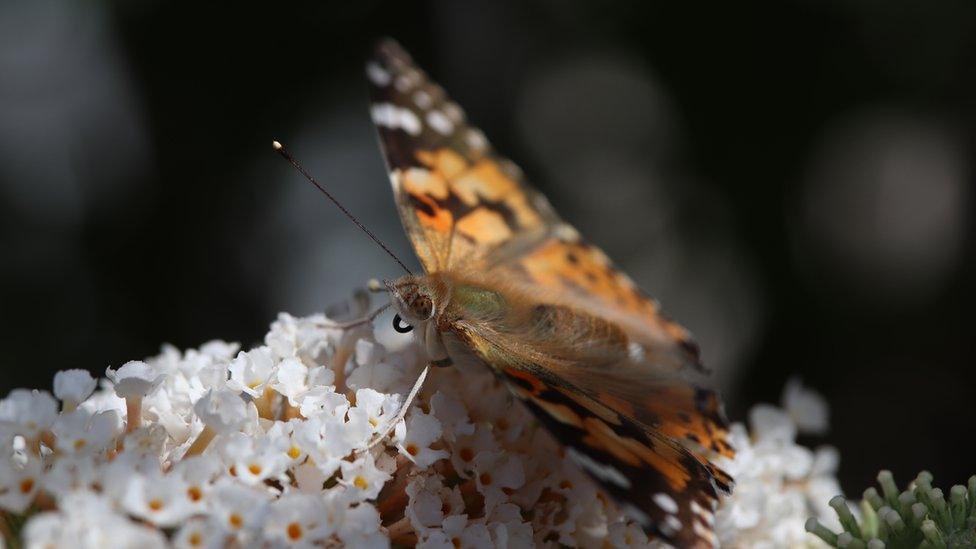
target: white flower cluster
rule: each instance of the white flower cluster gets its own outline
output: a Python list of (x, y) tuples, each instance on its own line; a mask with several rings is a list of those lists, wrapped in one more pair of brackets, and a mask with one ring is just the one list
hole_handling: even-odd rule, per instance
[(723, 547), (767, 549), (827, 547), (820, 539), (805, 531), (804, 524), (808, 518), (815, 517), (830, 527), (839, 527), (836, 515), (827, 502), (842, 491), (834, 474), (840, 459), (836, 449), (826, 446), (811, 450), (794, 442), (798, 434), (823, 434), (828, 426), (828, 408), (823, 398), (792, 380), (786, 385), (781, 408), (764, 404), (754, 405), (749, 414), (749, 430), (740, 422), (731, 426), (731, 442), (737, 451), (736, 458), (720, 464), (737, 480), (732, 496), (724, 499), (716, 514), (716, 532)]
[[(282, 313), (260, 346), (239, 353), (238, 345), (215, 341), (185, 352), (166, 346), (158, 356), (108, 370), (100, 385), (84, 370), (58, 372), (52, 393), (17, 389), (0, 402), (0, 443), (8, 450), (0, 459), (0, 517), (29, 517), (18, 533), (26, 547), (324, 547), (387, 547), (393, 544), (432, 548), (516, 548), (538, 546), (621, 547), (649, 545), (643, 532), (624, 518), (486, 369), (435, 368), (403, 420), (397, 414), (425, 363), (411, 339), (367, 324), (343, 330), (322, 315), (299, 319)], [(759, 546), (745, 540), (806, 540), (802, 525), (812, 497), (821, 505), (839, 491), (829, 473), (833, 465), (829, 451), (813, 453), (792, 444), (796, 425), (781, 412), (760, 407), (753, 414), (753, 437), (739, 425), (734, 430), (740, 457), (726, 466), (739, 480), (737, 492), (718, 514), (719, 537), (731, 547)]]
[(425, 362), (409, 338), (366, 325), (343, 330), (321, 315), (298, 319), (284, 314), (273, 324), (262, 346), (238, 353), (238, 345), (215, 341), (184, 353), (166, 346), (159, 356), (108, 370), (100, 388), (85, 370), (69, 370), (56, 375), (53, 392), (16, 390), (0, 402), (0, 437), (8, 451), (0, 463), (0, 507), (8, 516), (32, 512), (21, 533), (27, 547), (126, 547), (325, 546), (386, 547), (393, 543), (432, 547), (524, 547), (556, 543), (595, 547), (608, 537), (623, 545), (647, 542), (639, 528), (629, 525), (513, 399), (488, 371), (433, 370), (409, 412), (381, 444), (370, 445), (388, 430)]

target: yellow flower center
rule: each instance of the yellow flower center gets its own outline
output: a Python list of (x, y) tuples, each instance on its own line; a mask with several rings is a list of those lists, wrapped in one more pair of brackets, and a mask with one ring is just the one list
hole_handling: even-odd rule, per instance
[(302, 538), (303, 534), (303, 530), (300, 524), (296, 522), (293, 522), (288, 525), (286, 530), (288, 536), (291, 540), (296, 541)]

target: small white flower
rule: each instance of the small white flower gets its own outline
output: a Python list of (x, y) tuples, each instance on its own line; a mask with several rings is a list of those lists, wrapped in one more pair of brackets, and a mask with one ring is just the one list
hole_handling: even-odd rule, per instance
[(151, 457), (158, 460), (168, 440), (168, 436), (164, 426), (157, 424), (150, 424), (150, 425), (139, 428), (126, 434), (123, 440), (123, 443), (126, 453), (147, 457)]
[(97, 386), (97, 381), (87, 370), (77, 369), (71, 369), (69, 370), (60, 371), (55, 374), (53, 385), (53, 390), (55, 397), (64, 402), (66, 408), (73, 407), (82, 402), (89, 397)]
[(752, 437), (759, 443), (765, 442), (780, 443), (792, 443), (797, 433), (797, 428), (790, 416), (782, 410), (771, 405), (760, 404), (755, 406), (750, 410), (749, 417)]
[(338, 529), (337, 533), (340, 540), (345, 546), (369, 549), (383, 549), (389, 547), (390, 543), (388, 538), (379, 531), (381, 522), (379, 512), (371, 505), (365, 502), (346, 510), (342, 515), (342, 520), (337, 522)]
[(436, 475), (427, 476), (419, 474), (408, 483), (405, 491), (409, 498), (405, 513), (414, 529), (419, 533), (423, 533), (428, 529), (441, 525), (444, 517), (444, 503), (441, 496), (442, 483), (440, 477)]
[(270, 347), (260, 347), (247, 352), (240, 352), (236, 358), (229, 364), (230, 377), (228, 387), (237, 391), (243, 391), (255, 397), (262, 395), (265, 386), (275, 373), (275, 366)]
[(492, 549), (493, 547), (489, 531), (485, 525), (480, 523), (469, 523), (466, 515), (454, 515), (444, 519), (441, 530), (432, 530), (426, 538), (416, 545), (421, 549), (453, 549), (459, 547), (478, 549)]
[(212, 340), (207, 342), (200, 347), (200, 353), (207, 355), (219, 361), (230, 361), (239, 350), (241, 344), (234, 342), (227, 342), (220, 340)]
[(210, 498), (210, 512), (215, 524), (225, 532), (232, 534), (241, 542), (246, 541), (251, 533), (262, 526), (264, 522), (270, 497), (267, 492), (242, 485), (225, 477), (216, 483)]
[(42, 483), (42, 473), (40, 459), (30, 459), (22, 464), (14, 463), (7, 459), (0, 459), (0, 508), (15, 513), (22, 513), (33, 501)]
[(21, 389), (14, 389), (7, 397), (0, 401), (0, 424), (14, 432), (23, 436), (28, 439), (34, 439), (44, 431), (50, 428), (58, 417), (58, 403), (48, 392), (44, 391)]
[(336, 332), (322, 327), (327, 321), (323, 315), (314, 315), (310, 317), (298, 319), (286, 313), (281, 313), (276, 321), (272, 324), (269, 332), (265, 337), (265, 343), (278, 358), (298, 357), (314, 360), (333, 340), (338, 339), (334, 333), (330, 338), (330, 332)]
[(289, 404), (298, 406), (297, 397), (310, 389), (307, 382), (309, 368), (296, 358), (289, 357), (283, 360), (278, 365), (274, 377), (269, 384), (271, 388), (288, 398)]
[(229, 467), (233, 467), (234, 475), (245, 484), (254, 485), (262, 484), (265, 479), (273, 479), (283, 474), (290, 461), (287, 451), (287, 440), (281, 441), (267, 437), (255, 437), (240, 433), (232, 433), (225, 438), (221, 447), (221, 454)]
[[(294, 478), (297, 490), (304, 493), (317, 494), (321, 492), (324, 484), (328, 479), (316, 465), (315, 463), (308, 460), (304, 461), (291, 469)], [(334, 470), (338, 468), (338, 460), (332, 466)]]
[(370, 454), (364, 454), (352, 462), (346, 461), (341, 462), (342, 482), (354, 494), (356, 498), (366, 500), (375, 499), (386, 482), (391, 478), (389, 474), (377, 468), (375, 461)]
[(827, 433), (829, 423), (829, 408), (823, 396), (814, 391), (804, 387), (798, 378), (791, 378), (784, 388), (782, 399), (782, 406), (790, 416), (800, 432), (805, 434), (820, 435)]
[(453, 443), (458, 437), (471, 435), (476, 427), (470, 421), (466, 409), (460, 400), (453, 396), (438, 390), (431, 398), (431, 411), (442, 424), (444, 439)]
[(505, 491), (521, 487), (525, 481), (522, 463), (517, 455), (500, 452), (484, 452), (477, 455), (474, 460), (474, 466), (476, 485), (479, 492), (484, 496), (486, 512), (491, 512), (495, 506), (507, 499)]
[[(489, 517), (488, 524), (495, 547), (499, 549), (516, 549), (534, 546), (532, 525), (523, 521), (521, 508), (514, 504), (504, 503), (496, 507)], [(635, 529), (640, 532), (640, 528), (634, 525)], [(646, 535), (643, 539), (646, 543)]]
[(198, 508), (186, 498), (187, 486), (179, 476), (156, 474), (152, 475), (135, 475), (129, 480), (128, 487), (122, 500), (123, 505), (128, 512), (161, 527), (171, 527), (179, 524), (195, 512)]
[(324, 541), (333, 531), (333, 525), (328, 519), (326, 506), (321, 497), (304, 494), (287, 494), (271, 503), (267, 519), (264, 526), (264, 539), (277, 547), (311, 547)]
[(396, 415), (399, 410), (400, 404), (400, 399), (399, 395), (388, 395), (368, 388), (356, 390), (356, 408), (364, 411), (367, 415), (367, 420), (373, 432), (377, 432), (388, 427), (387, 423), (391, 421)]
[(77, 409), (72, 412), (61, 415), (52, 427), (58, 450), (67, 453), (82, 453), (102, 451), (114, 443), (115, 438), (122, 432), (122, 422), (117, 412), (113, 411), (107, 411), (94, 414), (84, 409)]
[(193, 405), (194, 411), (208, 427), (221, 434), (225, 434), (239, 431), (249, 419), (247, 406), (238, 393), (228, 389), (211, 389)]
[(276, 422), (267, 430), (266, 435), (268, 439), (273, 440), (276, 447), (280, 448), (292, 465), (300, 464), (304, 459), (307, 454), (298, 440), (295, 435), (295, 429), (304, 422), (297, 420), (292, 420), (288, 422)]
[(483, 453), (502, 449), (493, 436), (491, 427), (483, 423), (477, 425), (473, 434), (459, 437), (454, 443), (450, 457), (454, 468), (464, 479), (470, 477), (474, 468), (474, 460), (476, 456)]
[(432, 414), (425, 414), (415, 409), (405, 423), (398, 424), (395, 431), (395, 435), (398, 441), (397, 445), (403, 455), (412, 461), (420, 468), (425, 468), (437, 461), (450, 456), (446, 451), (430, 449), (431, 444), (438, 440), (441, 434), (441, 424)]
[(94, 490), (95, 485), (99, 483), (101, 470), (99, 468), (100, 464), (96, 462), (94, 456), (86, 454), (84, 455), (67, 455), (55, 460), (51, 467), (43, 476), (42, 483), (44, 490), (59, 497), (63, 497), (73, 491), (81, 491)]
[(119, 514), (105, 498), (91, 492), (72, 492), (64, 497), (58, 511), (40, 513), (29, 520), (23, 532), (26, 547), (34, 548), (47, 547), (76, 547), (80, 549), (95, 549), (105, 547), (128, 549), (161, 549), (168, 546), (164, 534), (158, 530), (144, 525), (138, 524)]
[(405, 513), (414, 529), (419, 533), (423, 533), (432, 528), (441, 526), (445, 516), (464, 514), (464, 502), (459, 487), (455, 486), (451, 488), (444, 486), (441, 477), (435, 473), (428, 475), (417, 475), (408, 483), (405, 491), (409, 497), (409, 501)]
[(293, 433), (293, 438), (299, 448), (308, 455), (309, 459), (325, 478), (329, 478), (338, 470), (341, 460), (351, 451), (351, 447), (343, 444), (339, 436), (337, 441), (330, 440), (331, 444), (326, 442), (326, 423), (332, 424), (327, 432), (334, 433), (341, 433), (341, 420), (330, 416), (322, 416), (307, 420), (296, 426)]
[(412, 360), (408, 361), (403, 355), (391, 355), (378, 362), (372, 364), (368, 363), (356, 366), (347, 379), (347, 385), (352, 389), (370, 388), (382, 392), (391, 392), (407, 383), (412, 383), (415, 377), (406, 382), (404, 372), (414, 371)]
[(384, 346), (376, 342), (365, 339), (361, 339), (356, 342), (354, 356), (357, 365), (361, 366), (372, 367), (385, 357), (386, 353)]
[(344, 416), (349, 408), (349, 402), (346, 395), (336, 392), (334, 387), (330, 386), (313, 386), (310, 390), (301, 395), (298, 399), (299, 408), (302, 415), (307, 418), (312, 418), (321, 415), (329, 415), (335, 417), (340, 417)]
[(188, 519), (184, 524), (174, 535), (172, 541), (172, 546), (177, 549), (220, 549), (226, 547), (226, 541), (222, 530), (216, 527), (208, 520), (202, 517)]
[(209, 495), (213, 488), (213, 483), (219, 476), (223, 469), (221, 464), (212, 453), (186, 458), (177, 463), (169, 474), (172, 477), (177, 477), (182, 481), (184, 488), (183, 495), (188, 505), (199, 511), (204, 510)]
[(145, 362), (139, 361), (129, 361), (117, 370), (112, 370), (110, 366), (106, 370), (106, 376), (113, 384), (116, 395), (121, 398), (144, 397), (156, 390), (164, 379), (164, 375)]

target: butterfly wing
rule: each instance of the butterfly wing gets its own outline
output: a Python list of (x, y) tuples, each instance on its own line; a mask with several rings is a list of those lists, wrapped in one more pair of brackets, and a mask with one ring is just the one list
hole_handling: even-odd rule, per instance
[[(567, 448), (567, 452), (649, 532), (682, 547), (714, 546), (712, 531), (713, 513), (719, 492), (729, 493), (733, 481), (729, 475), (709, 462), (704, 442), (689, 433), (709, 422), (724, 422), (716, 395), (700, 385), (702, 374), (692, 371), (677, 375), (667, 374), (630, 351), (629, 337), (615, 324), (574, 309), (557, 305), (533, 305), (527, 321), (484, 322), (476, 318), (461, 319), (455, 327), (466, 348), (471, 349), (508, 381), (514, 393), (525, 402), (538, 418)], [(715, 453), (732, 454), (723, 437), (715, 437)]]
[[(502, 281), (554, 310), (572, 310), (622, 328), (626, 337), (625, 355), (610, 362), (598, 356), (556, 362), (543, 354), (526, 357), (525, 346), (506, 345), (503, 337), (491, 344), (490, 330), (482, 326), (460, 327), (479, 356), (508, 378), (514, 389), (563, 443), (598, 464), (614, 465), (630, 485), (627, 489), (590, 467), (587, 471), (616, 498), (648, 516), (649, 531), (689, 545), (711, 540), (710, 525), (700, 517), (710, 516), (718, 489), (728, 489), (732, 479), (709, 464), (702, 450), (732, 455), (717, 395), (702, 384), (698, 350), (685, 329), (665, 317), (651, 300), (597, 248), (584, 243), (573, 228), (559, 219), (543, 196), (526, 184), (519, 170), (510, 162), (495, 154), (480, 131), (468, 124), (460, 108), (416, 66), (405, 52), (391, 41), (383, 41), (368, 65), (373, 114), (389, 168), (402, 222), (426, 271), (469, 271)], [(565, 423), (560, 413), (569, 409), (593, 432)], [(668, 531), (669, 515), (681, 524), (679, 532)], [(518, 384), (527, 381), (539, 391), (529, 394)]]
[(558, 220), (545, 198), (527, 186), (515, 164), (496, 155), (480, 130), (468, 124), (461, 108), (448, 98), (441, 87), (430, 81), (395, 42), (386, 40), (379, 44), (367, 67), (371, 99), (371, 115), (377, 127), (402, 222), (418, 256), (427, 272), (442, 271), (459, 264), (470, 266), (480, 264), (490, 252), (513, 241), (540, 240)]

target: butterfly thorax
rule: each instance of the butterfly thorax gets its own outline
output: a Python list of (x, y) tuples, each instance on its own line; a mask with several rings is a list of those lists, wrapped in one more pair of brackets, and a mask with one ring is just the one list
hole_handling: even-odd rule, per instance
[(445, 273), (433, 273), (425, 275), (408, 275), (387, 284), (393, 305), (404, 320), (413, 325), (418, 326), (425, 323), (432, 323), (442, 330), (448, 330), (452, 324), (460, 320), (475, 321), (502, 321), (511, 311), (507, 301), (501, 293), (477, 282), (460, 279)]
[[(620, 359), (627, 351), (628, 338), (624, 330), (611, 321), (559, 303), (540, 303), (537, 295), (529, 295), (516, 289), (492, 284), (491, 280), (474, 275), (464, 276), (458, 273), (433, 273), (422, 276), (406, 276), (390, 284), (393, 304), (405, 320), (418, 328), (418, 336), (432, 354), (446, 354), (453, 346), (443, 344), (444, 337), (463, 340), (467, 348), (475, 350), (488, 365), (498, 364), (500, 358), (511, 359), (582, 360), (605, 362)], [(520, 357), (498, 357), (500, 349), (491, 342), (502, 340), (519, 342)]]

